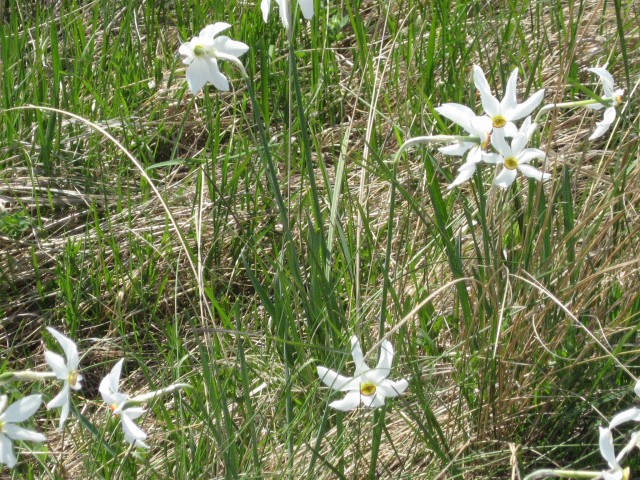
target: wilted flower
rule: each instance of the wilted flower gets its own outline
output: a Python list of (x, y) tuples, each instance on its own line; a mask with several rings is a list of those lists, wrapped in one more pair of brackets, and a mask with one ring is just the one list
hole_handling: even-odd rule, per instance
[(477, 64), (474, 68), (474, 83), (480, 94), (482, 104), (486, 114), (491, 118), (493, 127), (498, 128), (503, 128), (510, 122), (526, 117), (543, 101), (544, 89), (539, 90), (521, 104), (517, 104), (516, 91), (518, 68), (514, 69), (508, 80), (502, 101), (493, 96), (483, 71)]
[(42, 442), (46, 441), (46, 437), (40, 433), (17, 426), (16, 423), (23, 422), (32, 416), (41, 404), (41, 395), (31, 395), (23, 398), (15, 402), (7, 408), (8, 399), (4, 394), (0, 399), (0, 463), (4, 463), (10, 468), (14, 467), (17, 461), (13, 451), (13, 445), (12, 440), (17, 440), (37, 442)]
[(135, 424), (134, 420), (141, 416), (146, 411), (142, 408), (138, 407), (131, 407), (125, 408), (126, 404), (129, 400), (129, 396), (119, 392), (119, 384), (122, 366), (124, 359), (120, 359), (114, 366), (110, 372), (101, 382), (99, 389), (103, 399), (108, 406), (112, 413), (120, 418), (125, 440), (129, 443), (137, 447), (146, 449), (150, 447), (144, 441), (147, 437), (146, 433)]
[(358, 338), (354, 335), (351, 339), (351, 350), (355, 365), (354, 377), (341, 376), (336, 372), (321, 366), (316, 368), (321, 381), (332, 389), (344, 392), (348, 392), (342, 400), (334, 401), (328, 405), (342, 411), (352, 410), (362, 404), (368, 407), (375, 408), (384, 405), (386, 398), (392, 398), (404, 392), (408, 386), (408, 381), (404, 379), (393, 381), (387, 379), (390, 373), (394, 354), (393, 348), (390, 342), (386, 340), (382, 342), (378, 363), (375, 369), (370, 369), (365, 362)]
[(529, 165), (530, 161), (536, 159), (544, 159), (546, 156), (542, 150), (535, 148), (525, 148), (535, 128), (535, 124), (531, 124), (531, 118), (527, 117), (517, 134), (513, 138), (510, 145), (506, 142), (503, 129), (494, 129), (491, 140), (492, 144), (500, 154), (495, 153), (483, 154), (483, 160), (488, 163), (499, 163), (504, 165), (504, 167), (494, 180), (494, 184), (502, 188), (508, 188), (514, 181), (519, 171), (526, 176), (540, 181), (550, 179), (550, 174), (539, 170)]
[(77, 390), (81, 389), (81, 381), (84, 377), (78, 373), (79, 359), (77, 347), (73, 341), (53, 328), (46, 327), (50, 334), (58, 341), (64, 352), (66, 359), (66, 363), (62, 356), (50, 351), (46, 350), (44, 354), (47, 362), (57, 378), (64, 381), (62, 390), (46, 405), (47, 409), (56, 408), (61, 407), (59, 423), (59, 429), (62, 430), (69, 414), (70, 406), (70, 389)]
[[(275, 0), (278, 6), (280, 15), (281, 21), (285, 29), (288, 30), (289, 28), (290, 15), (289, 8), (290, 10), (289, 0)], [(301, 9), (303, 16), (308, 20), (312, 18), (314, 13), (314, 4), (313, 0), (298, 0), (298, 3)], [(261, 0), (261, 8), (264, 22), (268, 21), (271, 4), (271, 0)]]
[(597, 103), (586, 107), (595, 110), (599, 110), (608, 105), (608, 107), (605, 111), (601, 122), (596, 123), (596, 128), (589, 138), (589, 140), (593, 140), (603, 136), (615, 120), (616, 116), (616, 106), (620, 105), (624, 91), (621, 89), (614, 89), (614, 81), (612, 76), (606, 69), (606, 65), (603, 67), (588, 68), (588, 70), (596, 74), (600, 78), (604, 91), (603, 100), (609, 100), (606, 104)]
[(235, 64), (244, 74), (244, 67), (238, 58), (248, 51), (248, 46), (241, 42), (233, 40), (226, 36), (215, 36), (232, 26), (227, 23), (220, 22), (207, 26), (195, 37), (190, 41), (182, 44), (179, 49), (179, 53), (187, 57), (182, 62), (188, 66), (186, 73), (187, 81), (190, 89), (195, 96), (204, 86), (208, 81), (221, 91), (229, 91), (229, 83), (227, 79), (219, 70), (217, 60), (228, 60)]

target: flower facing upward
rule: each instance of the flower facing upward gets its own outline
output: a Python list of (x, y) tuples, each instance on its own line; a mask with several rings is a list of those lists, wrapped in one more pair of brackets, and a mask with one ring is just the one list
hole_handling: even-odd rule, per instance
[[(281, 21), (285, 29), (289, 30), (290, 15), (289, 8), (290, 10), (289, 0), (275, 0), (278, 6), (280, 15)], [(312, 18), (314, 13), (314, 5), (313, 0), (298, 0), (298, 3), (301, 9), (303, 16), (308, 20)], [(261, 8), (264, 22), (268, 22), (269, 13), (271, 5), (271, 0), (261, 0)]]
[(476, 87), (480, 94), (482, 104), (486, 114), (490, 117), (494, 128), (503, 128), (510, 122), (521, 119), (528, 116), (539, 105), (543, 99), (544, 93), (544, 89), (539, 90), (521, 104), (517, 104), (516, 93), (516, 89), (518, 73), (517, 68), (513, 70), (508, 80), (502, 101), (493, 96), (483, 71), (477, 64), (474, 68), (474, 82)]
[(373, 370), (366, 364), (357, 336), (352, 336), (351, 341), (351, 350), (355, 365), (354, 377), (347, 377), (340, 375), (334, 371), (321, 366), (316, 368), (321, 381), (332, 389), (347, 393), (343, 399), (335, 401), (329, 404), (333, 408), (343, 411), (353, 410), (361, 404), (373, 408), (384, 405), (385, 399), (394, 397), (404, 392), (408, 386), (408, 382), (405, 378), (398, 381), (387, 380), (387, 378), (391, 371), (394, 353), (393, 347), (389, 341), (383, 340), (377, 366)]
[(77, 347), (73, 341), (53, 328), (46, 327), (50, 334), (58, 341), (64, 352), (66, 359), (66, 363), (62, 356), (48, 350), (44, 353), (46, 361), (51, 369), (55, 374), (57, 378), (64, 381), (62, 390), (46, 405), (47, 409), (56, 408), (61, 407), (59, 423), (59, 430), (62, 430), (69, 414), (70, 406), (70, 390), (80, 390), (82, 386), (80, 383), (84, 377), (78, 373), (79, 359)]
[(219, 22), (207, 26), (195, 37), (190, 41), (182, 44), (179, 49), (179, 53), (187, 57), (182, 62), (188, 66), (186, 73), (188, 85), (194, 95), (198, 93), (208, 81), (221, 91), (229, 91), (229, 83), (227, 79), (219, 70), (217, 60), (227, 60), (232, 62), (244, 72), (244, 68), (238, 57), (247, 52), (249, 47), (244, 43), (233, 40), (226, 36), (215, 36), (232, 26), (227, 23)]
[(124, 359), (116, 363), (110, 372), (101, 382), (99, 390), (104, 401), (107, 405), (112, 413), (120, 418), (125, 440), (136, 447), (147, 449), (148, 445), (144, 441), (148, 435), (135, 424), (134, 420), (141, 416), (146, 411), (141, 407), (129, 407), (125, 408), (126, 404), (129, 400), (129, 396), (119, 392), (119, 384), (122, 366)]
[(612, 75), (607, 71), (606, 67), (598, 67), (587, 69), (591, 72), (595, 74), (600, 78), (604, 92), (602, 99), (610, 101), (605, 105), (600, 103), (592, 105), (586, 107), (595, 110), (599, 110), (609, 105), (605, 111), (601, 122), (596, 123), (596, 128), (589, 138), (589, 140), (593, 140), (602, 136), (608, 130), (615, 120), (616, 116), (616, 106), (620, 105), (622, 101), (622, 96), (625, 92), (621, 89), (614, 89), (614, 81)]
[(6, 464), (9, 468), (13, 468), (17, 461), (13, 451), (13, 445), (12, 440), (17, 440), (37, 442), (42, 442), (46, 441), (46, 437), (40, 433), (17, 426), (16, 424), (24, 421), (31, 417), (40, 406), (41, 402), (41, 395), (33, 395), (25, 397), (15, 402), (7, 408), (8, 398), (3, 395), (0, 399), (0, 463)]
[(503, 129), (497, 129), (493, 131), (491, 140), (492, 144), (499, 153), (483, 154), (483, 160), (488, 163), (503, 164), (504, 167), (494, 180), (494, 185), (504, 188), (508, 188), (514, 181), (519, 171), (526, 176), (540, 181), (550, 179), (550, 174), (539, 170), (528, 164), (530, 161), (536, 159), (544, 159), (546, 156), (542, 150), (535, 148), (525, 148), (530, 138), (536, 127), (535, 124), (531, 124), (531, 118), (527, 117), (517, 134), (513, 138), (510, 145), (506, 142)]

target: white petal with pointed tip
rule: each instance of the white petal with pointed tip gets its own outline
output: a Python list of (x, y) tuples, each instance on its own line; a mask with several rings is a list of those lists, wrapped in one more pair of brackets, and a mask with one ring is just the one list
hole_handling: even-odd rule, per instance
[(30, 395), (19, 400), (10, 405), (0, 417), (3, 422), (18, 423), (22, 422), (28, 419), (37, 411), (41, 404), (41, 395)]
[(329, 406), (338, 410), (343, 411), (349, 411), (359, 407), (361, 395), (359, 391), (354, 391), (352, 392), (348, 392), (344, 398), (330, 403)]
[(549, 173), (541, 171), (530, 165), (526, 164), (521, 164), (516, 168), (524, 175), (530, 178), (533, 178), (539, 181), (547, 180), (551, 177)]
[(317, 368), (317, 372), (322, 382), (329, 387), (335, 390), (342, 391), (351, 384), (354, 384), (354, 377), (347, 377), (340, 375), (336, 372), (325, 367), (319, 366)]
[(512, 170), (505, 168), (495, 177), (493, 184), (501, 188), (507, 188), (512, 185), (517, 175), (516, 170)]
[(21, 427), (10, 423), (6, 423), (4, 427), (4, 432), (7, 436), (13, 440), (27, 441), (38, 442), (45, 442), (47, 438), (43, 434), (30, 430)]

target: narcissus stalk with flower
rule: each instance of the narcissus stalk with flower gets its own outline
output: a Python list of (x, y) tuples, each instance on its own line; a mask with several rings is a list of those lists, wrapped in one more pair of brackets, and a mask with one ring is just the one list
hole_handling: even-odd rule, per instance
[(384, 405), (386, 399), (395, 397), (403, 393), (408, 388), (408, 381), (404, 379), (394, 381), (387, 379), (391, 372), (394, 350), (390, 342), (386, 340), (382, 342), (377, 366), (372, 369), (366, 363), (357, 336), (351, 336), (351, 351), (355, 365), (354, 377), (343, 376), (334, 371), (322, 366), (317, 366), (317, 372), (322, 382), (332, 389), (347, 393), (343, 399), (332, 402), (328, 405), (338, 410), (345, 411), (353, 410), (361, 404), (367, 407), (374, 408)]
[(227, 23), (219, 22), (203, 28), (199, 35), (182, 44), (179, 49), (179, 53), (186, 56), (182, 63), (188, 65), (186, 73), (187, 81), (190, 89), (195, 96), (207, 83), (211, 83), (218, 89), (222, 91), (229, 91), (229, 80), (219, 71), (218, 60), (226, 60), (232, 62), (241, 72), (244, 78), (248, 77), (239, 57), (248, 51), (249, 47), (245, 44), (231, 39), (227, 36), (217, 36), (232, 26)]
[(31, 417), (39, 408), (42, 400), (40, 395), (31, 395), (23, 398), (15, 402), (7, 407), (8, 401), (7, 396), (3, 395), (0, 399), (0, 462), (12, 469), (18, 461), (13, 450), (13, 441), (16, 440), (36, 442), (45, 442), (46, 438), (43, 434), (18, 426), (17, 423), (22, 423)]
[(69, 414), (70, 408), (70, 394), (71, 390), (80, 390), (83, 377), (79, 372), (79, 358), (77, 346), (73, 341), (53, 328), (47, 327), (48, 332), (59, 342), (65, 355), (66, 360), (61, 356), (53, 352), (46, 350), (44, 353), (46, 362), (59, 380), (64, 380), (63, 387), (59, 393), (47, 405), (47, 409), (56, 408), (61, 408), (59, 423), (59, 430), (62, 430)]

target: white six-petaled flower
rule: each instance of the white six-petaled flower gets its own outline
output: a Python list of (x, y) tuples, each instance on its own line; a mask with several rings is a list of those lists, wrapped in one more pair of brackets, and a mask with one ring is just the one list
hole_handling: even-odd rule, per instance
[(122, 359), (115, 364), (110, 372), (101, 382), (99, 389), (103, 399), (112, 413), (120, 418), (125, 440), (136, 447), (147, 449), (149, 447), (144, 441), (147, 437), (146, 433), (135, 424), (134, 420), (144, 414), (145, 410), (140, 407), (127, 407), (127, 403), (130, 399), (128, 395), (124, 394), (119, 391), (119, 383), (124, 359)]
[(609, 107), (605, 110), (602, 121), (596, 123), (596, 128), (589, 138), (589, 140), (593, 140), (602, 136), (608, 130), (615, 120), (616, 116), (616, 107), (621, 103), (624, 90), (614, 88), (614, 80), (612, 76), (606, 69), (606, 65), (602, 67), (589, 68), (588, 71), (592, 72), (600, 78), (604, 92), (602, 99), (608, 101), (606, 105), (599, 103), (592, 105), (586, 107), (595, 110), (600, 110), (606, 106)]
[(58, 341), (64, 352), (67, 361), (61, 356), (53, 352), (46, 350), (44, 353), (46, 361), (57, 378), (64, 381), (63, 387), (59, 393), (46, 405), (47, 409), (56, 408), (61, 407), (59, 423), (59, 430), (62, 430), (69, 414), (70, 406), (70, 390), (80, 390), (83, 377), (78, 371), (79, 363), (79, 358), (77, 346), (73, 341), (53, 328), (46, 327), (50, 334)]
[[(290, 0), (275, 0), (277, 5), (278, 5), (281, 21), (285, 29), (288, 30), (290, 25)], [(298, 0), (298, 3), (301, 9), (303, 16), (308, 20), (312, 18), (314, 13), (314, 4), (313, 0)], [(261, 0), (261, 8), (264, 22), (267, 23), (271, 6), (271, 0)]]
[(492, 93), (486, 78), (482, 69), (477, 64), (474, 68), (474, 82), (476, 87), (480, 94), (482, 104), (485, 112), (492, 120), (493, 127), (497, 128), (503, 128), (509, 123), (527, 117), (542, 102), (544, 95), (544, 89), (539, 90), (521, 104), (517, 104), (516, 91), (518, 72), (517, 68), (512, 71), (507, 83), (502, 101), (499, 101)]
[(17, 461), (14, 453), (12, 440), (17, 440), (37, 442), (42, 442), (46, 441), (46, 437), (42, 434), (16, 425), (29, 419), (41, 405), (41, 395), (30, 395), (19, 400), (7, 407), (8, 399), (3, 395), (0, 399), (0, 463), (6, 464), (9, 468), (13, 468)]
[(321, 381), (332, 389), (347, 393), (343, 399), (332, 402), (329, 406), (342, 411), (352, 410), (362, 404), (368, 407), (375, 408), (384, 405), (386, 398), (392, 398), (404, 392), (408, 386), (408, 381), (404, 379), (393, 381), (387, 379), (391, 371), (394, 353), (393, 347), (389, 341), (382, 341), (377, 367), (372, 369), (366, 364), (357, 336), (352, 336), (351, 341), (351, 351), (355, 365), (354, 377), (345, 377), (334, 371), (321, 366), (316, 368)]
[(513, 138), (510, 145), (505, 141), (504, 129), (495, 129), (492, 134), (491, 141), (493, 146), (499, 153), (491, 153), (482, 155), (484, 161), (488, 163), (498, 164), (502, 164), (504, 168), (494, 179), (494, 185), (504, 188), (508, 188), (514, 181), (519, 171), (526, 176), (540, 181), (550, 179), (550, 174), (539, 170), (529, 164), (529, 162), (535, 159), (544, 159), (546, 156), (542, 150), (535, 148), (525, 148), (532, 134), (535, 131), (536, 125), (531, 123), (531, 118), (527, 117), (517, 134)]
[(187, 81), (190, 89), (195, 96), (207, 83), (211, 83), (218, 89), (222, 91), (229, 91), (229, 80), (219, 71), (217, 60), (227, 60), (232, 62), (244, 72), (244, 68), (238, 58), (248, 51), (249, 47), (244, 43), (233, 40), (226, 36), (216, 36), (232, 26), (228, 23), (220, 22), (207, 26), (195, 37), (190, 41), (182, 44), (179, 49), (179, 53), (187, 57), (182, 62), (188, 66), (186, 73)]

